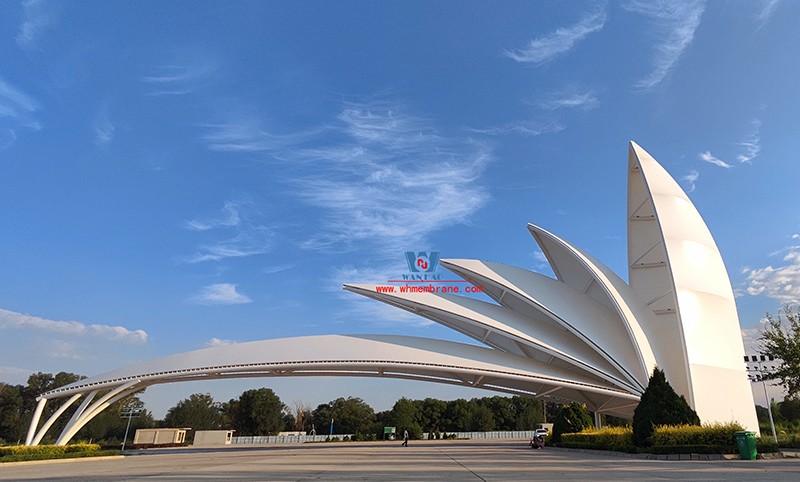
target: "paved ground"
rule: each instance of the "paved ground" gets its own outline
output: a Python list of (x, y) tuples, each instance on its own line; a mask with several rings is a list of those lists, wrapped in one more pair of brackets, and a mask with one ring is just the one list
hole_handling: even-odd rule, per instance
[(48, 480), (79, 481), (118, 480), (133, 481), (174, 480), (331, 481), (519, 481), (539, 480), (612, 481), (634, 480), (751, 481), (800, 480), (800, 459), (696, 461), (668, 461), (635, 459), (550, 448), (532, 450), (522, 441), (418, 441), (404, 449), (398, 443), (355, 443), (247, 446), (207, 449), (190, 448), (150, 450), (140, 454), (101, 460), (54, 461), (0, 465), (0, 480)]

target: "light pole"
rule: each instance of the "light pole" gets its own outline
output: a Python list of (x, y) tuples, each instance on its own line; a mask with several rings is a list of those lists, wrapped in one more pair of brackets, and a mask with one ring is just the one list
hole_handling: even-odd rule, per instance
[[(758, 373), (752, 377), (752, 381), (761, 381), (765, 396), (772, 434), (777, 445), (778, 440), (775, 428), (773, 416), (771, 408), (772, 403), (767, 391), (766, 381), (769, 371), (764, 368), (763, 363), (768, 360), (775, 362), (775, 358), (771, 355), (752, 355), (752, 360), (758, 363), (758, 368), (746, 369), (749, 371), (754, 371)], [(745, 361), (747, 361), (747, 356), (745, 356)]]
[(140, 416), (143, 410), (143, 403), (136, 401), (134, 401), (124, 407), (120, 414), (123, 417), (127, 417), (127, 422), (125, 434), (123, 439), (121, 451), (124, 451), (131, 422), (131, 418)]

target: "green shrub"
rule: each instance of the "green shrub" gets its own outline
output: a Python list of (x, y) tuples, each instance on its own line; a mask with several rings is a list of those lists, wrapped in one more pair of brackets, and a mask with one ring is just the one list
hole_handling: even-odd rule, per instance
[(645, 450), (649, 453), (658, 454), (715, 454), (736, 453), (735, 447), (719, 445), (652, 445)]
[(603, 450), (616, 450), (627, 451), (633, 446), (632, 429), (629, 427), (610, 427), (601, 429), (592, 429), (584, 430), (578, 433), (568, 433), (562, 434), (559, 446), (568, 447), (564, 444), (580, 445), (580, 448), (587, 448)]
[(779, 451), (779, 444), (775, 442), (771, 436), (769, 437), (762, 437), (757, 439), (757, 453), (775, 453)]
[(744, 430), (742, 426), (734, 422), (725, 424), (715, 424), (703, 426), (689, 425), (665, 426), (659, 426), (655, 428), (652, 438), (654, 445), (662, 446), (675, 445), (709, 445), (716, 446), (735, 447), (735, 432)]
[(560, 442), (562, 434), (571, 433), (576, 433), (592, 426), (593, 422), (585, 406), (576, 402), (562, 407), (554, 423), (552, 436), (554, 442)]
[(783, 433), (778, 435), (778, 446), (786, 448), (800, 448), (800, 434), (787, 434)]
[(638, 446), (645, 446), (656, 443), (652, 438), (655, 427), (659, 425), (700, 425), (700, 421), (695, 411), (691, 409), (683, 396), (679, 396), (669, 384), (663, 371), (656, 367), (638, 406), (635, 410), (633, 420), (633, 441)]
[[(66, 458), (70, 457), (95, 455), (99, 454), (100, 448), (99, 444), (86, 444), (84, 443), (61, 446), (53, 445), (48, 445), (26, 446), (22, 445), (6, 446), (0, 447), (0, 461), (6, 462), (12, 461), (35, 460), (53, 458)], [(118, 451), (113, 453), (119, 453)]]

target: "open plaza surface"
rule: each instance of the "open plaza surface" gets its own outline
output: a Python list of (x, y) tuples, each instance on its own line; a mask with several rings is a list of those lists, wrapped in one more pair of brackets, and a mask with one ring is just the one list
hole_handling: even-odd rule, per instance
[(148, 450), (123, 457), (5, 464), (0, 469), (0, 480), (56, 480), (73, 481), (118, 480), (132, 481), (145, 480), (360, 481), (411, 481), (462, 480), (505, 481), (550, 480), (600, 480), (611, 481), (634, 480), (753, 481), (797, 480), (800, 473), (800, 459), (692, 461), (649, 460), (547, 447), (543, 450), (530, 449), (525, 441), (413, 441), (406, 449), (398, 442), (313, 444), (257, 446), (235, 446), (201, 449), (191, 448)]

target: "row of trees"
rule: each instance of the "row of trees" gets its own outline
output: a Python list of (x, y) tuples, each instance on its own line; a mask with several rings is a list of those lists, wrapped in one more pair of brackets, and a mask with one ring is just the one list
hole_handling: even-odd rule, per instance
[(241, 396), (226, 403), (215, 402), (209, 394), (195, 394), (180, 402), (169, 410), (163, 424), (170, 426), (187, 426), (197, 429), (232, 428), (240, 435), (273, 435), (281, 431), (292, 430), (325, 434), (332, 429), (334, 434), (355, 434), (365, 438), (382, 434), (384, 426), (394, 426), (401, 430), (407, 429), (412, 436), (420, 436), (423, 431), (438, 432), (509, 430), (531, 430), (545, 418), (543, 402), (523, 397), (492, 397), (446, 401), (430, 398), (422, 400), (399, 399), (391, 410), (377, 413), (363, 400), (355, 397), (339, 398), (318, 406), (313, 410), (299, 402), (291, 408), (281, 402), (271, 389), (263, 388), (244, 392)]

